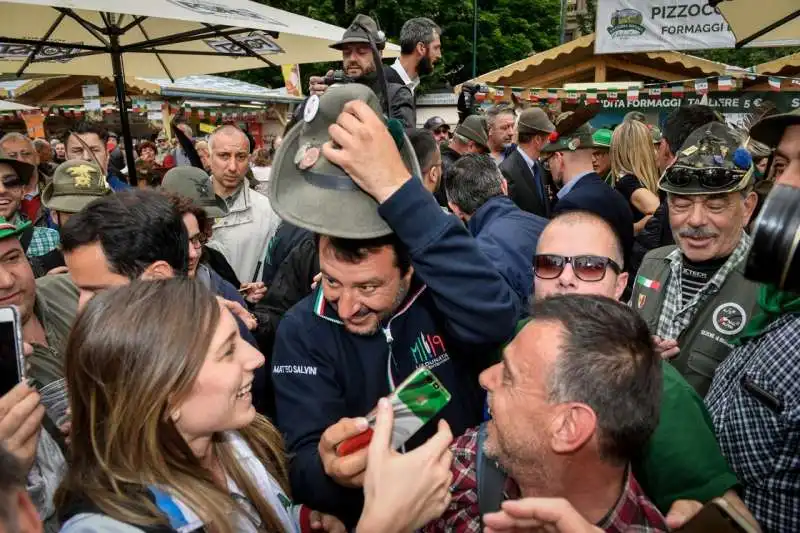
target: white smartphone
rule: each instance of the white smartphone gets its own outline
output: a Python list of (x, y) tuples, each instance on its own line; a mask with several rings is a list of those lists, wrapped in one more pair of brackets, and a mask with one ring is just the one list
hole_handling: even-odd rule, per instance
[(21, 319), (17, 306), (0, 307), (0, 396), (4, 395), (19, 383), (25, 379), (25, 362), (23, 348)]

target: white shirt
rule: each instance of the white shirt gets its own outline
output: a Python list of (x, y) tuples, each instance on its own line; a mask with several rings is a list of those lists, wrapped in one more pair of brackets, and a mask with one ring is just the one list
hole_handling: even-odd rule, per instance
[(412, 80), (400, 62), (399, 58), (397, 58), (391, 68), (395, 70), (399, 75), (403, 81), (406, 86), (411, 90), (412, 94), (414, 93), (420, 82), (419, 76)]

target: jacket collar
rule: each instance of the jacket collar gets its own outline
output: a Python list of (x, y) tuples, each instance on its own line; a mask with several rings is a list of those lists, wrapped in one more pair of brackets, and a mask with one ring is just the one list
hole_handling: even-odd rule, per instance
[(467, 224), (468, 229), (473, 236), (477, 236), (484, 227), (496, 219), (505, 215), (516, 208), (510, 198), (506, 196), (497, 196), (490, 199), (479, 208), (476, 211), (470, 219)]
[[(321, 283), (314, 294), (314, 304), (313, 311), (315, 315), (330, 322), (340, 325), (344, 324), (334, 307), (325, 299)], [(408, 295), (389, 320), (390, 321), (395, 317), (400, 315), (407, 311), (425, 290), (428, 287), (420, 281), (416, 276), (412, 276), (411, 284)]]

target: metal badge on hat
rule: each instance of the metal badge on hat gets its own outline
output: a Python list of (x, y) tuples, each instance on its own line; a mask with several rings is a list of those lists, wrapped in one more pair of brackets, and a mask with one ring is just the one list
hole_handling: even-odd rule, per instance
[(319, 146), (309, 144), (305, 144), (299, 148), (295, 155), (294, 161), (296, 166), (301, 170), (306, 170), (313, 167), (319, 159), (321, 152), (321, 150)]
[(320, 104), (320, 99), (318, 95), (311, 95), (306, 102), (304, 110), (304, 121), (307, 123), (311, 122), (316, 116), (318, 112)]

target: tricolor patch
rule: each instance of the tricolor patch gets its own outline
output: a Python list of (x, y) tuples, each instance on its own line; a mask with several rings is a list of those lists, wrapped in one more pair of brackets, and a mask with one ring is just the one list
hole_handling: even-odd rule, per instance
[(661, 287), (660, 282), (646, 278), (646, 277), (639, 275), (636, 280), (638, 284), (642, 285), (644, 287), (658, 291)]

